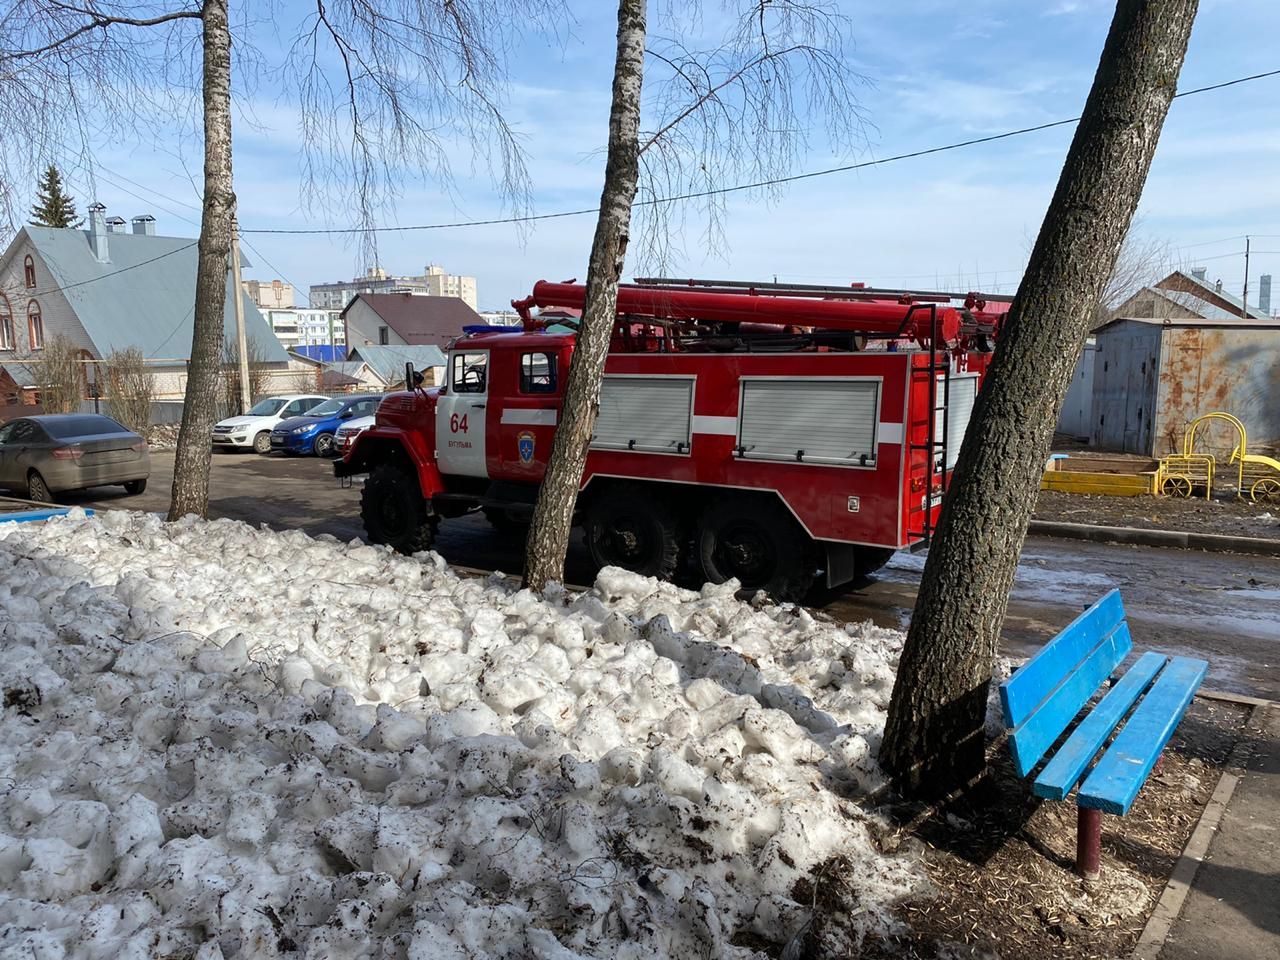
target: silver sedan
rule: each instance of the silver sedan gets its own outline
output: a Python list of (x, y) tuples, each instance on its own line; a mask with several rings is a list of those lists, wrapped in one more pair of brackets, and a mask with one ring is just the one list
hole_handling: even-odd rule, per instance
[(120, 483), (133, 496), (145, 490), (150, 471), (149, 449), (145, 440), (109, 417), (93, 414), (64, 414), (24, 417), (0, 425), (0, 487), (20, 490), (32, 501), (50, 502), (56, 492)]

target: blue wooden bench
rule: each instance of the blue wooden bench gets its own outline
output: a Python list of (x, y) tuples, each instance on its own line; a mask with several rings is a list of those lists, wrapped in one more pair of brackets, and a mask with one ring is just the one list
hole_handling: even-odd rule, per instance
[[(1206, 661), (1147, 652), (1137, 659), (1089, 711), (1081, 712), (1127, 656), (1132, 646), (1119, 591), (1112, 590), (1078, 617), (999, 687), (1013, 761), (1020, 776), (1027, 777), (1048, 756), (1031, 784), (1034, 795), (1062, 801), (1075, 789), (1078, 809), (1077, 870), (1086, 877), (1098, 876), (1102, 812), (1126, 815), (1206, 674)], [(1074, 723), (1074, 728), (1056, 750), (1051, 749)]]
[[(70, 513), (70, 508), (51, 508), (26, 511), (8, 512), (0, 512), (0, 523), (9, 522), (38, 522), (59, 516), (64, 516)], [(89, 508), (84, 511), (86, 516), (92, 516), (94, 511)]]

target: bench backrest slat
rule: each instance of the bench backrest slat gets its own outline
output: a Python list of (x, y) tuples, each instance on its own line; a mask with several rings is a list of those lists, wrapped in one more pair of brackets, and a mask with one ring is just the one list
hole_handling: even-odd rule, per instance
[(1000, 686), (1001, 703), (1006, 727), (1017, 728), (1099, 644), (1100, 639), (1106, 636), (1125, 619), (1119, 590), (1112, 590), (1085, 611)]
[(1032, 788), (1035, 795), (1055, 800), (1065, 799), (1076, 785), (1092, 760), (1133, 705), (1149, 686), (1168, 660), (1165, 655), (1149, 650), (1141, 656), (1097, 705), (1081, 721), (1037, 777)]
[(1086, 657), (1011, 734), (1010, 745), (1015, 765), (1020, 776), (1027, 776), (1112, 671), (1124, 660), (1132, 646), (1127, 623), (1121, 622), (1102, 638)]

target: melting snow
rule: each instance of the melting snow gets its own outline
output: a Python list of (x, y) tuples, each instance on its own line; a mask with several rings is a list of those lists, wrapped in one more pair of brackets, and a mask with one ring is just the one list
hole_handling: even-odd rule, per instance
[(794, 884), (836, 856), (847, 862), (844, 949), (868, 932), (893, 929), (887, 907), (924, 883), (917, 862), (875, 852), (864, 811), (847, 798), (881, 782), (874, 760), (902, 636), (892, 630), (818, 622), (794, 606), (754, 608), (734, 600), (728, 586), (691, 592), (608, 568), (588, 594), (539, 597), (503, 582), (459, 578), (435, 554), (405, 559), (380, 548), (257, 530), (229, 521), (164, 524), (154, 517), (115, 511), (89, 519), (75, 512), (44, 524), (0, 525), (0, 680), (5, 704), (0, 732), (0, 956), (109, 958), (194, 957), (614, 958), (758, 956), (742, 942), (784, 942), (805, 924), (808, 905), (791, 899)]

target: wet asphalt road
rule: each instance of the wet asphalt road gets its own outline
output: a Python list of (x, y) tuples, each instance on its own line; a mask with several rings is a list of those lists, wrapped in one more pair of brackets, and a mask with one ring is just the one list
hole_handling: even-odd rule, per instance
[[(1207, 687), (1280, 700), (1280, 559), (1091, 543), (1032, 537), (1024, 549), (1004, 631), (1004, 653), (1025, 657), (1108, 589), (1121, 588), (1136, 648), (1200, 656), (1211, 662)], [(341, 488), (333, 477), (330, 461), (216, 452), (211, 479), (210, 515), (349, 540), (364, 538), (359, 515), (359, 487)], [(846, 596), (824, 608), (829, 615), (848, 622), (870, 619), (883, 626), (904, 627), (910, 615), (924, 556), (899, 554), (874, 578), (855, 585)], [(523, 563), (520, 543), (496, 533), (481, 517), (444, 521), (436, 548), (450, 563), (517, 574)], [(119, 487), (66, 495), (63, 501), (86, 506), (165, 512), (168, 508), (173, 454), (156, 452), (148, 491), (137, 497), (127, 497)], [(571, 583), (591, 583), (594, 571), (580, 539), (574, 539), (565, 573)]]

